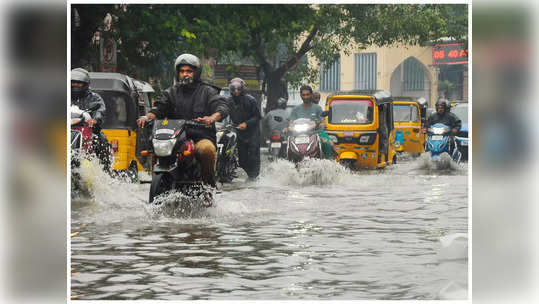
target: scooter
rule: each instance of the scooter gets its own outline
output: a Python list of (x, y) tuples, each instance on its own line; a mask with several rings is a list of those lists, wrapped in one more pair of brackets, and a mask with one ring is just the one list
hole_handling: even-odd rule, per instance
[(291, 132), (288, 137), (287, 158), (290, 161), (297, 163), (301, 161), (306, 157), (315, 158), (322, 158), (322, 149), (319, 134), (316, 129), (316, 123), (310, 119), (304, 118), (299, 118), (292, 122)]
[(143, 151), (141, 155), (147, 155), (151, 152), (155, 157), (156, 163), (153, 167), (149, 198), (149, 202), (155, 204), (160, 204), (161, 202), (155, 202), (157, 197), (172, 190), (178, 190), (182, 193), (188, 196), (198, 197), (202, 196), (204, 200), (197, 200), (198, 206), (189, 205), (184, 207), (194, 208), (197, 207), (210, 207), (213, 203), (213, 194), (205, 189), (202, 184), (201, 175), (201, 167), (195, 156), (194, 150), (195, 146), (194, 142), (188, 135), (188, 130), (194, 128), (206, 128), (205, 124), (193, 120), (173, 119), (168, 119), (160, 120), (156, 119), (153, 123), (151, 139), (151, 151)]
[(452, 160), (458, 163), (460, 162), (462, 155), (460, 151), (456, 148), (454, 142), (451, 140), (450, 135), (451, 130), (447, 125), (440, 123), (436, 123), (427, 129), (427, 139), (425, 144), (425, 148), (426, 152), (431, 152), (432, 160), (436, 161), (440, 159), (440, 154), (446, 153), (450, 156)]
[(216, 134), (217, 150), (217, 180), (222, 183), (230, 182), (237, 177), (236, 172), (238, 165), (237, 136), (236, 132), (237, 128), (230, 124), (228, 124), (220, 129)]

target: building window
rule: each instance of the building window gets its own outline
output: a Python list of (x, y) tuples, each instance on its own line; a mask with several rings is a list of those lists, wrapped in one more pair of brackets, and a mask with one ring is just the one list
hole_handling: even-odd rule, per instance
[(376, 90), (377, 61), (377, 53), (362, 53), (360, 54), (355, 54), (355, 89), (364, 90)]
[(404, 91), (420, 91), (424, 90), (424, 82), (425, 76), (423, 67), (417, 59), (413, 58), (409, 58), (404, 61), (403, 65)]
[(323, 64), (319, 67), (321, 68), (320, 75), (320, 91), (336, 91), (340, 90), (340, 56), (332, 65), (327, 68)]

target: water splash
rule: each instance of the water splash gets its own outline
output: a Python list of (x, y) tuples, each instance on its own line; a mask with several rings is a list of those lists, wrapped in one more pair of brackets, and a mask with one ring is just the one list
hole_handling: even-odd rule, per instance
[(465, 170), (465, 165), (458, 164), (452, 160), (449, 154), (445, 153), (441, 154), (437, 160), (433, 160), (430, 152), (426, 152), (419, 157), (416, 162), (417, 166), (416, 168), (421, 170), (434, 171), (458, 171)]
[(153, 218), (166, 217), (178, 217), (176, 218), (205, 216), (205, 209), (213, 205), (216, 192), (215, 188), (207, 185), (198, 185), (194, 188), (183, 189), (182, 191), (176, 190), (169, 191), (156, 197), (152, 203), (146, 205), (146, 208), (152, 216)]
[(341, 183), (346, 179), (351, 176), (352, 173), (336, 162), (331, 160), (317, 159), (305, 159), (296, 166), (294, 163), (284, 160), (278, 160), (269, 164), (263, 172), (259, 182), (264, 184), (277, 186), (282, 185), (304, 186), (317, 185), (329, 185)]

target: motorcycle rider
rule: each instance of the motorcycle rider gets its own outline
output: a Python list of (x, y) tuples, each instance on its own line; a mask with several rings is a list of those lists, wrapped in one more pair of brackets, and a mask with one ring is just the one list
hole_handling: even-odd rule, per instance
[(322, 108), (317, 104), (313, 104), (313, 92), (312, 88), (308, 85), (304, 85), (300, 87), (300, 94), (303, 104), (296, 106), (292, 111), (290, 118), (290, 123), (299, 118), (308, 118), (317, 121), (321, 119)]
[(452, 133), (450, 137), (451, 147), (451, 154), (455, 145), (454, 139), (454, 135), (456, 135), (460, 129), (462, 125), (461, 121), (455, 114), (450, 112), (449, 109), (450, 109), (448, 101), (445, 99), (440, 99), (435, 103), (436, 112), (432, 113), (428, 118), (426, 125), (427, 130), (433, 125), (437, 123), (441, 123), (446, 125), (450, 128)]
[(178, 56), (175, 62), (175, 74), (173, 86), (165, 90), (160, 98), (156, 99), (155, 106), (148, 113), (137, 120), (137, 124), (140, 128), (144, 128), (146, 122), (155, 118), (184, 119), (189, 120), (194, 119), (205, 124), (206, 128), (189, 129), (188, 133), (195, 143), (195, 156), (201, 164), (201, 176), (204, 183), (216, 188), (216, 133), (215, 122), (221, 120), (229, 114), (229, 108), (224, 98), (218, 94), (221, 89), (201, 81), (202, 67), (199, 58), (194, 55), (186, 53)]
[(232, 95), (229, 99), (229, 103), (231, 106), (230, 117), (233, 123), (238, 126), (238, 154), (240, 167), (244, 169), (248, 176), (248, 180), (252, 181), (258, 177), (260, 170), (260, 127), (259, 127), (261, 116), (260, 109), (254, 97), (245, 92), (245, 81), (240, 78), (235, 78), (230, 81), (229, 87)]
[(86, 110), (97, 107), (97, 109), (90, 112), (91, 119), (87, 121), (88, 126), (91, 128), (94, 135), (93, 143), (96, 154), (105, 171), (109, 173), (111, 164), (110, 155), (110, 144), (101, 130), (101, 127), (104, 121), (106, 112), (105, 104), (101, 96), (90, 89), (90, 77), (87, 70), (80, 68), (71, 69), (71, 105), (76, 105), (82, 110)]
[[(302, 99), (303, 104), (296, 106), (292, 111), (290, 118), (290, 128), (293, 121), (299, 118), (307, 118), (315, 121), (320, 128), (319, 133), (322, 145), (322, 154), (324, 154), (325, 158), (334, 158), (337, 153), (336, 149), (334, 145), (325, 131), (323, 131), (323, 124), (321, 124), (322, 114), (322, 108), (318, 104), (314, 103), (313, 92), (312, 88), (307, 85), (303, 85), (300, 89), (300, 95)], [(334, 153), (329, 154), (330, 151)], [(323, 153), (326, 151), (328, 153)]]

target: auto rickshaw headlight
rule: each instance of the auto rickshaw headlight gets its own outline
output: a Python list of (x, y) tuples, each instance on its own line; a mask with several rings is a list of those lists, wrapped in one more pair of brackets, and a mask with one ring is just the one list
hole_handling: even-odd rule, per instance
[(337, 143), (338, 141), (338, 140), (337, 136), (333, 135), (329, 135), (329, 138), (332, 142)]
[(359, 137), (359, 144), (372, 144), (374, 142), (375, 138), (375, 136), (373, 136), (370, 134), (364, 134)]

